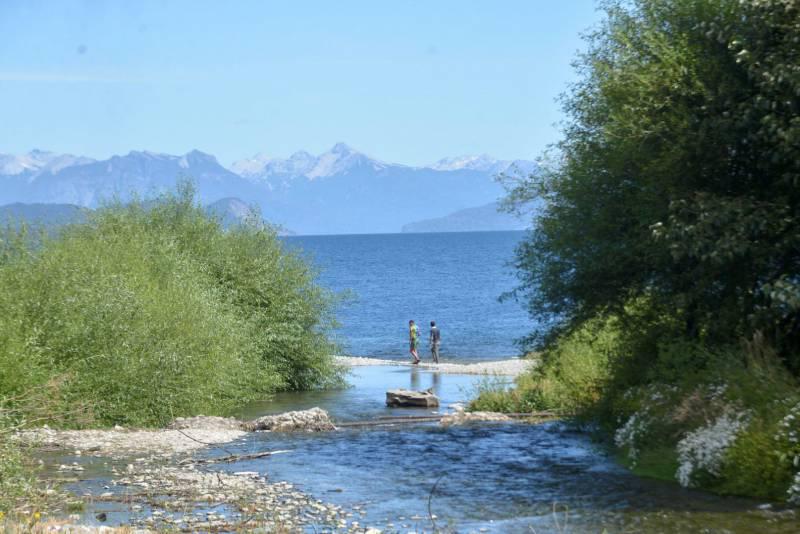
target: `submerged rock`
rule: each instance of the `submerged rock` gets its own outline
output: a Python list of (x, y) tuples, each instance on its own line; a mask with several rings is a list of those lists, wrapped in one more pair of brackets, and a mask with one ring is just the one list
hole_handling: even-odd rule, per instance
[(510, 417), (502, 413), (494, 412), (487, 412), (483, 411), (469, 412), (464, 411), (463, 409), (456, 408), (455, 413), (444, 415), (439, 423), (443, 426), (457, 425), (475, 422), (502, 422), (513, 421)]
[(398, 389), (399, 390), (390, 390), (386, 392), (386, 405), (392, 407), (439, 407), (439, 400), (437, 396), (433, 394), (430, 390), (426, 391), (418, 391)]
[(336, 429), (329, 417), (328, 413), (320, 408), (316, 407), (308, 410), (287, 412), (280, 414), (261, 417), (252, 421), (242, 423), (241, 428), (250, 431), (300, 431), (315, 432), (335, 430)]

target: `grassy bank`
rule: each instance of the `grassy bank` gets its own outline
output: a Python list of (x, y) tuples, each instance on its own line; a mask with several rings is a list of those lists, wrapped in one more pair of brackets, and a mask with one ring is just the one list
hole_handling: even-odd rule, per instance
[[(728, 346), (711, 348), (669, 336), (662, 330), (658, 341), (642, 345), (640, 331), (622, 327), (631, 319), (616, 316), (588, 321), (584, 326), (555, 342), (540, 355), (543, 364), (518, 378), (512, 389), (486, 384), (471, 404), (471, 409), (522, 412), (538, 410), (561, 410), (575, 414), (578, 419), (594, 423), (600, 429), (599, 435), (617, 454), (621, 462), (640, 475), (675, 481), (686, 487), (696, 487), (724, 494), (744, 495), (798, 504), (800, 495), (800, 386), (773, 349), (759, 337)], [(661, 328), (668, 329), (669, 321), (664, 321)]]

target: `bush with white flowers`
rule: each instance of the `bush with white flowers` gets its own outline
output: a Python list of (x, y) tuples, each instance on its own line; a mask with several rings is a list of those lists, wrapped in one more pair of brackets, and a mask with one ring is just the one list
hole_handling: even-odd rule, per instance
[(719, 475), (726, 451), (734, 442), (738, 433), (746, 427), (749, 418), (747, 413), (734, 413), (728, 409), (711, 424), (688, 433), (677, 445), (679, 465), (676, 476), (681, 485), (685, 487), (691, 486), (697, 473), (704, 472), (714, 476)]
[(614, 438), (614, 442), (617, 447), (627, 449), (627, 455), (633, 466), (635, 466), (638, 459), (639, 451), (638, 445), (639, 441), (646, 433), (650, 422), (650, 418), (646, 411), (633, 413), (623, 425), (616, 430)]
[(792, 504), (800, 505), (800, 403), (796, 403), (789, 411), (789, 412), (781, 421), (779, 425), (779, 429), (775, 436), (775, 440), (780, 442), (779, 447), (782, 451), (781, 454), (791, 463), (795, 473), (793, 481), (787, 491), (788, 496), (787, 501)]

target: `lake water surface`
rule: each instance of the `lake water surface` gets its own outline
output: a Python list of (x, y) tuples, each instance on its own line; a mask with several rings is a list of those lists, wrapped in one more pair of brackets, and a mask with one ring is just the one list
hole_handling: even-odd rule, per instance
[(322, 284), (338, 292), (349, 291), (353, 298), (339, 309), (337, 315), (342, 325), (339, 335), (348, 355), (392, 359), (407, 359), (407, 327), (409, 319), (415, 319), (426, 342), (429, 322), (435, 319), (442, 332), (441, 356), (445, 360), (490, 360), (516, 356), (520, 350), (513, 342), (528, 333), (534, 327), (523, 307), (515, 301), (498, 302), (498, 297), (515, 286), (515, 275), (507, 263), (513, 259), (515, 245), (525, 236), (524, 231), (417, 234), (393, 234), (286, 237), (286, 244), (298, 249), (318, 267)]

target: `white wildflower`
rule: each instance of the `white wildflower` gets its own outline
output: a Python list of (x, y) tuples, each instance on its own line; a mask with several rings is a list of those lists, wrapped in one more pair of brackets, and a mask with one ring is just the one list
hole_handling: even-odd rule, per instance
[[(793, 467), (796, 469), (800, 466), (800, 446), (797, 445), (800, 441), (800, 419), (800, 403), (797, 403), (790, 409), (788, 414), (783, 418), (779, 426), (779, 430), (775, 437), (776, 441), (783, 442), (784, 446), (788, 446), (788, 451), (785, 450), (775, 451), (782, 454), (788, 452), (787, 456), (790, 460)], [(800, 471), (795, 473), (794, 478), (787, 491), (788, 496), (787, 501), (791, 504), (800, 505)]]
[(620, 448), (627, 448), (627, 456), (635, 466), (638, 457), (639, 451), (637, 446), (639, 438), (644, 435), (649, 424), (648, 414), (636, 412), (615, 432), (614, 439), (615, 445)]
[(795, 474), (793, 481), (790, 486), (787, 492), (789, 496), (786, 501), (794, 505), (800, 505), (800, 472)]
[(677, 447), (679, 466), (676, 476), (681, 485), (685, 487), (692, 485), (692, 478), (697, 471), (701, 470), (715, 476), (719, 475), (725, 452), (734, 441), (739, 431), (747, 425), (747, 414), (734, 414), (727, 412), (722, 415), (712, 424), (689, 433), (678, 443)]
[(724, 383), (720, 384), (709, 386), (709, 399), (713, 400), (717, 400), (722, 399), (724, 395), (728, 388), (728, 385)]

